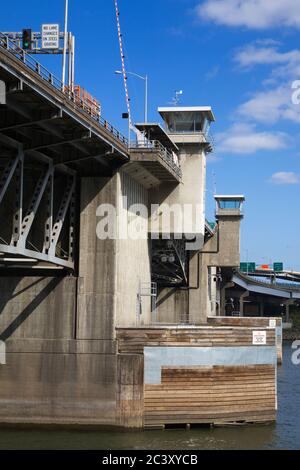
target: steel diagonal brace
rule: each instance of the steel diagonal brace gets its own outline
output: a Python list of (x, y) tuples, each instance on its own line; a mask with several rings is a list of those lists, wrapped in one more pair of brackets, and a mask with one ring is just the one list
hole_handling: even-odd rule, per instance
[(61, 203), (56, 220), (53, 226), (50, 244), (48, 252), (49, 257), (56, 257), (56, 249), (60, 234), (64, 223), (68, 208), (69, 208), (73, 194), (75, 190), (75, 180), (76, 182), (75, 176), (70, 176), (69, 179), (68, 184)]
[(46, 174), (41, 176), (36, 185), (26, 216), (23, 218), (19, 238), (17, 244), (17, 248), (24, 248), (25, 250), (26, 245), (26, 241), (32, 225), (39, 206), (46, 188), (49, 179), (53, 174), (53, 165), (50, 163)]
[(173, 240), (173, 245), (176, 256), (180, 266), (184, 281), (187, 283), (187, 277), (185, 269), (185, 265), (183, 259), (185, 254), (184, 243), (181, 247), (180, 241), (179, 244), (177, 240)]
[(10, 160), (6, 167), (2, 176), (0, 180), (0, 203), (1, 203), (7, 189), (9, 185), (22, 156), (21, 152), (19, 151), (17, 156), (13, 159)]

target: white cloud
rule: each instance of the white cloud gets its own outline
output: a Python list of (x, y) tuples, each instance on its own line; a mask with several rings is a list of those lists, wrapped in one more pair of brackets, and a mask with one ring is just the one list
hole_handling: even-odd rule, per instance
[(293, 80), (300, 75), (300, 49), (294, 49), (286, 52), (282, 52), (278, 49), (280, 44), (270, 40), (264, 40), (262, 41), (256, 41), (241, 48), (237, 51), (234, 57), (234, 60), (241, 68), (248, 69), (255, 66), (262, 65), (271, 65), (275, 66), (271, 70), (271, 81), (269, 77), (268, 82), (280, 79), (286, 80), (291, 78)]
[(300, 184), (300, 174), (297, 174), (293, 172), (278, 172), (273, 174), (270, 181), (275, 184), (281, 184), (279, 185), (286, 184), (290, 185), (295, 184)]
[(291, 84), (288, 84), (277, 87), (268, 90), (255, 93), (250, 99), (238, 107), (237, 113), (247, 120), (252, 120), (269, 125), (277, 123), (281, 119), (292, 121), (296, 123), (300, 123), (300, 106), (292, 103), (292, 93)]
[(300, 28), (300, 0), (205, 0), (196, 7), (196, 13), (202, 19), (208, 20), (220, 24), (237, 27), (239, 26), (246, 27), (250, 29), (264, 29), (272, 27), (291, 27)]
[(266, 45), (262, 45), (258, 46), (256, 42), (255, 44), (250, 44), (245, 47), (240, 49), (235, 56), (234, 60), (242, 67), (250, 67), (255, 65), (282, 64), (286, 64), (292, 67), (299, 67), (300, 63), (300, 50), (295, 49), (287, 52), (280, 52), (276, 46), (266, 47)]
[(241, 67), (246, 69), (256, 66), (265, 64), (274, 66), (271, 70), (269, 77), (264, 82), (266, 88), (253, 94), (251, 98), (239, 106), (237, 111), (240, 117), (242, 117), (246, 120), (251, 120), (269, 125), (277, 123), (281, 119), (292, 121), (296, 123), (300, 123), (300, 106), (292, 102), (292, 97), (293, 93), (292, 86), (293, 81), (300, 76), (300, 50), (295, 49), (285, 52), (280, 52), (278, 48), (278, 44), (273, 44), (268, 40), (265, 42), (257, 41), (238, 50), (234, 57), (234, 61)]
[(285, 133), (279, 132), (274, 132), (258, 131), (254, 126), (246, 124), (235, 124), (225, 132), (216, 135), (216, 139), (217, 143), (216, 147), (217, 151), (222, 152), (238, 154), (252, 154), (258, 151), (276, 151), (287, 147), (288, 141), (288, 137)]

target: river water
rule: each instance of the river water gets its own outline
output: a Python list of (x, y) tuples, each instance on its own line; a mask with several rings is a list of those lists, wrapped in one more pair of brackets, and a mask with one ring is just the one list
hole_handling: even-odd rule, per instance
[(296, 366), (292, 364), (291, 359), (292, 351), (290, 342), (284, 344), (283, 366), (278, 368), (278, 400), (279, 408), (277, 424), (268, 425), (257, 425), (221, 428), (196, 428), (189, 430), (178, 429), (176, 430), (127, 432), (81, 431), (52, 431), (30, 430), (0, 430), (0, 449), (76, 449), (80, 450), (91, 449), (160, 449), (164, 450), (173, 449), (183, 450), (204, 449), (300, 449), (300, 365)]

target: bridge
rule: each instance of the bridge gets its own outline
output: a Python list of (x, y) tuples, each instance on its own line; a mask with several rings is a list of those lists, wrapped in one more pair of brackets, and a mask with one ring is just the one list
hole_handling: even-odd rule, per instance
[[(212, 149), (208, 131), (215, 118), (210, 106), (158, 108), (165, 128), (156, 123), (140, 123), (139, 128), (146, 138), (132, 143), (102, 117), (95, 107), (66, 88), (56, 77), (0, 32), (0, 340), (6, 343), (7, 363), (0, 367), (0, 422), (19, 423), (117, 425), (127, 427), (141, 427), (145, 424), (197, 423), (270, 421), (275, 419), (276, 397), (276, 331), (274, 326), (265, 328), (264, 335), (258, 335), (262, 322), (237, 327), (207, 326), (208, 294), (219, 288), (222, 278), (217, 267), (224, 267), (230, 271), (239, 263), (241, 208), (245, 196), (216, 196), (218, 225), (215, 231), (205, 222), (205, 180), (206, 156)], [(190, 408), (199, 408), (200, 390), (184, 414), (170, 401), (168, 415), (156, 422), (157, 404), (152, 402), (152, 371), (160, 379), (162, 369), (158, 355), (162, 345), (172, 361), (169, 373), (174, 378), (174, 365), (197, 374), (210, 393), (212, 381), (226, 380), (230, 386), (244, 376), (239, 386), (246, 397), (241, 409), (234, 413), (227, 403), (235, 405), (236, 399), (218, 394), (220, 412), (216, 413), (213, 397), (209, 409), (204, 399), (203, 414), (190, 415)], [(114, 220), (127, 229), (133, 221), (137, 221), (142, 237), (98, 236), (98, 211), (106, 205), (117, 209)], [(181, 227), (165, 215), (172, 204), (196, 207), (200, 220), (193, 216), (184, 217)], [(155, 227), (147, 225), (148, 217), (139, 208), (159, 205)], [(255, 406), (251, 404), (257, 377), (264, 396)], [(151, 345), (151, 374), (144, 374), (149, 358), (142, 351)], [(187, 388), (180, 404), (184, 409), (191, 393)], [(184, 328), (177, 325), (184, 314), (184, 322), (198, 323)], [(219, 346), (228, 350), (219, 363)], [(183, 346), (189, 350), (185, 358), (179, 356)], [(197, 242), (188, 251), (185, 240)], [(265, 348), (252, 341), (264, 341)], [(179, 369), (178, 384), (183, 382)]]
[(297, 284), (296, 282), (287, 284), (276, 281), (269, 283), (271, 282), (264, 281), (258, 278), (258, 279), (252, 276), (246, 275), (238, 271), (232, 276), (232, 281), (238, 285), (245, 288), (249, 291), (269, 295), (285, 298), (289, 298), (300, 299), (300, 282)]
[(269, 278), (274, 282), (276, 283), (276, 280), (281, 279), (279, 280), (290, 281), (292, 285), (295, 281), (300, 283), (300, 273), (295, 271), (285, 270), (283, 270), (279, 272), (275, 271), (272, 269), (261, 269), (255, 268), (257, 269), (253, 272), (249, 272), (246, 274), (250, 277), (259, 278)]
[[(231, 303), (235, 304), (233, 310), (238, 311), (241, 316), (254, 315), (268, 316), (281, 314), (284, 305), (287, 321), (289, 317), (289, 306), (300, 301), (300, 282), (284, 282), (274, 278), (274, 272), (269, 280), (267, 276), (261, 277), (257, 276), (257, 273), (245, 274), (239, 271), (235, 271), (231, 276), (229, 281), (226, 286), (227, 307), (231, 307)], [(286, 280), (285, 273), (281, 273), (281, 278)]]
[(33, 268), (74, 270), (76, 261), (75, 253), (78, 216), (78, 178), (92, 176), (110, 176), (118, 168), (129, 160), (128, 140), (96, 111), (91, 105), (64, 86), (60, 80), (7, 37), (0, 32), (0, 220), (6, 220), (0, 226), (0, 270), (9, 268), (27, 270)]

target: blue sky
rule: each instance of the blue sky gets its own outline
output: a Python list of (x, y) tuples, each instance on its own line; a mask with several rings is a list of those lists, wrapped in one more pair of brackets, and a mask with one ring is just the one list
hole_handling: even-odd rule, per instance
[[(149, 75), (149, 120), (157, 121), (156, 107), (168, 105), (176, 89), (183, 89), (181, 105), (211, 105), (217, 118), (212, 130), (216, 143), (216, 150), (209, 160), (207, 171), (207, 212), (210, 219), (213, 214), (212, 191), (215, 178), (218, 193), (242, 193), (246, 195), (245, 218), (242, 228), (242, 257), (258, 263), (282, 260), (286, 267), (300, 271), (300, 220), (298, 207), (300, 192), (300, 105), (291, 104), (292, 83), (300, 78), (300, 0), (119, 0), (128, 71)], [(113, 0), (70, 0), (70, 28), (76, 37), (76, 82), (98, 97), (102, 104), (104, 116), (126, 134), (126, 124), (120, 117), (122, 112), (126, 111), (122, 79), (113, 72), (120, 67), (120, 62)], [(19, 31), (25, 26), (39, 32), (42, 22), (63, 22), (64, 0), (53, 0), (49, 2), (15, 0), (13, 9), (7, 1), (1, 7), (1, 30)], [(144, 82), (131, 77), (129, 83), (134, 119), (139, 122), (143, 117)], [(60, 57), (41, 57), (38, 60), (60, 74)]]

